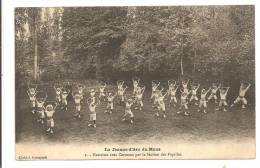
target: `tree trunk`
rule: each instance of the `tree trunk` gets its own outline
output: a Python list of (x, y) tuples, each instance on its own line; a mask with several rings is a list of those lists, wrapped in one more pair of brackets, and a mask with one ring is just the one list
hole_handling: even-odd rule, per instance
[(34, 28), (35, 26), (34, 33), (34, 79), (36, 83), (38, 80), (39, 75), (38, 72), (38, 48), (37, 33), (37, 25), (36, 21), (37, 23), (36, 19), (34, 24), (35, 24)]
[(184, 29), (183, 31), (184, 25), (184, 18), (182, 15), (182, 49), (181, 62), (181, 71), (182, 77), (184, 75), (183, 66), (183, 57), (184, 53), (183, 49), (184, 37)]
[(194, 49), (194, 54), (193, 67), (193, 76), (194, 76), (196, 68), (196, 46)]

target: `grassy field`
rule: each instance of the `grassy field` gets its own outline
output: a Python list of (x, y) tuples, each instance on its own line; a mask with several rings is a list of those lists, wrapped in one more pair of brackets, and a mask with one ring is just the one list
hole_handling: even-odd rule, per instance
[[(142, 111), (136, 110), (132, 110), (135, 116), (133, 125), (128, 122), (122, 122), (121, 119), (124, 113), (124, 107), (115, 103), (115, 109), (113, 114), (103, 114), (107, 103), (103, 102), (97, 109), (97, 128), (88, 127), (89, 119), (89, 110), (85, 101), (82, 111), (82, 117), (79, 119), (72, 117), (75, 110), (74, 102), (70, 101), (68, 111), (64, 112), (58, 108), (54, 116), (55, 122), (55, 135), (47, 135), (44, 127), (36, 122), (36, 117), (30, 111), (30, 103), (25, 90), (21, 90), (16, 96), (16, 143), (28, 142), (51, 143), (78, 143), (82, 142), (91, 143), (107, 142), (122, 143), (158, 141), (158, 142), (170, 140), (181, 140), (191, 142), (201, 142), (211, 140), (215, 141), (231, 139), (242, 142), (244, 138), (254, 138), (255, 134), (255, 111), (254, 105), (250, 105), (244, 110), (240, 110), (240, 107), (234, 107), (226, 112), (220, 111), (215, 111), (215, 104), (212, 102), (208, 103), (208, 113), (197, 112), (197, 106), (189, 105), (191, 116), (185, 116), (181, 114), (176, 114), (178, 108), (169, 107), (168, 101), (166, 101), (167, 118), (157, 118), (149, 100), (151, 90), (147, 89), (144, 96), (144, 107)], [(49, 99), (54, 100), (55, 94), (51, 84), (46, 85)], [(127, 95), (131, 95), (132, 89), (131, 87), (127, 89)], [(109, 86), (108, 90), (115, 90), (115, 86)], [(94, 82), (88, 86), (96, 86)]]

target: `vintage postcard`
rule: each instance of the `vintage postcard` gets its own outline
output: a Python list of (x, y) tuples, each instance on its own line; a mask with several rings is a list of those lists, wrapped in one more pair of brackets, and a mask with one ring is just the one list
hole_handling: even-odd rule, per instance
[(156, 159), (255, 159), (255, 153), (255, 5), (227, 5), (225, 6), (164, 6), (70, 7), (16, 7), (14, 11), (15, 23), (15, 160), (73, 160)]

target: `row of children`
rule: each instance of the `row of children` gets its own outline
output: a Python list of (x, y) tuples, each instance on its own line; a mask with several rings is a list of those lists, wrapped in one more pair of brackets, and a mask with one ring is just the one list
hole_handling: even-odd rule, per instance
[[(136, 105), (136, 109), (142, 110), (143, 106), (142, 98), (146, 87), (140, 84), (140, 78), (133, 78), (133, 92), (131, 97), (127, 98), (125, 92), (127, 88), (122, 80), (117, 82), (117, 93), (105, 92), (106, 84), (102, 84), (99, 88), (99, 94), (97, 97), (95, 89), (89, 89), (90, 95), (86, 101), (89, 107), (90, 115), (90, 123), (88, 126), (96, 127), (96, 107), (103, 101), (107, 101), (106, 109), (104, 113), (112, 114), (114, 107), (114, 100), (117, 96), (121, 104), (125, 104), (125, 112), (121, 121), (125, 121), (128, 115), (130, 118), (130, 123), (134, 122), (134, 115), (131, 109), (134, 104)], [(73, 93), (71, 87), (54, 86), (56, 97), (56, 102), (46, 102), (47, 94), (43, 97), (39, 98), (37, 96), (37, 87), (29, 87), (27, 92), (31, 102), (32, 112), (33, 113), (37, 112), (38, 120), (36, 121), (43, 123), (46, 118), (47, 132), (53, 133), (54, 122), (53, 115), (58, 104), (64, 111), (68, 111), (68, 100), (69, 94), (74, 99), (75, 107), (75, 111), (74, 116), (80, 119), (82, 106), (84, 99), (84, 90), (86, 89), (84, 85), (77, 85), (76, 89)], [(189, 89), (189, 80), (182, 80), (180, 89), (181, 96), (180, 105), (180, 109), (177, 113), (184, 113), (184, 115), (189, 115), (188, 108), (188, 102), (195, 101), (194, 105), (199, 105), (198, 111), (202, 110), (206, 114), (207, 102), (213, 98), (217, 104), (218, 98), (217, 94), (219, 89), (219, 98), (220, 96), (219, 104), (216, 110), (219, 110), (222, 105), (225, 112), (227, 104), (226, 99), (229, 87), (221, 87), (221, 85), (213, 84), (211, 88), (207, 89), (203, 88), (201, 89), (200, 102), (197, 93), (200, 85), (191, 84), (191, 89)], [(166, 107), (164, 101), (167, 95), (170, 97), (170, 105), (176, 106), (178, 102), (176, 97), (176, 93), (179, 87), (176, 81), (172, 80), (168, 80), (168, 90), (163, 94), (164, 87), (160, 87), (160, 82), (156, 81), (152, 81), (152, 91), (150, 99), (153, 101), (153, 106), (156, 111), (155, 115), (158, 116), (160, 112), (165, 119), (166, 116)], [(241, 83), (238, 97), (231, 106), (241, 101), (244, 109), (247, 102), (245, 95), (251, 84), (247, 84)], [(210, 96), (206, 96), (210, 91)]]

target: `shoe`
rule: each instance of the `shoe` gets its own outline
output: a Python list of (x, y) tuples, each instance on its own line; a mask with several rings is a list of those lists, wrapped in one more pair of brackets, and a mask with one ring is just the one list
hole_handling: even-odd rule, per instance
[(88, 124), (88, 127), (91, 127), (92, 125), (93, 124)]
[(202, 111), (206, 114), (207, 113), (206, 110)]
[(217, 111), (219, 111), (219, 108), (214, 109)]
[(245, 109), (246, 108), (245, 105), (242, 105), (242, 109)]
[(226, 111), (225, 107), (223, 111), (226, 112), (227, 110)]
[(50, 131), (50, 128), (49, 128), (45, 131), (48, 132)]
[(35, 114), (35, 111), (34, 110), (30, 111), (33, 113), (31, 114)]
[(187, 116), (190, 114), (187, 112), (185, 112), (184, 115)]
[(166, 118), (166, 115), (164, 113), (163, 118)]
[(49, 132), (52, 134), (55, 132), (52, 130)]
[(133, 124), (133, 120), (131, 120), (130, 123)]
[(96, 124), (94, 124), (93, 127), (96, 128)]
[(154, 114), (158, 117), (159, 117), (159, 113)]
[(81, 118), (80, 114), (79, 116), (78, 114), (78, 118)]
[(123, 118), (122, 121), (125, 121), (127, 119)]
[(178, 114), (179, 114), (182, 112), (180, 111), (175, 112)]
[(104, 113), (107, 113), (107, 110), (105, 110)]

